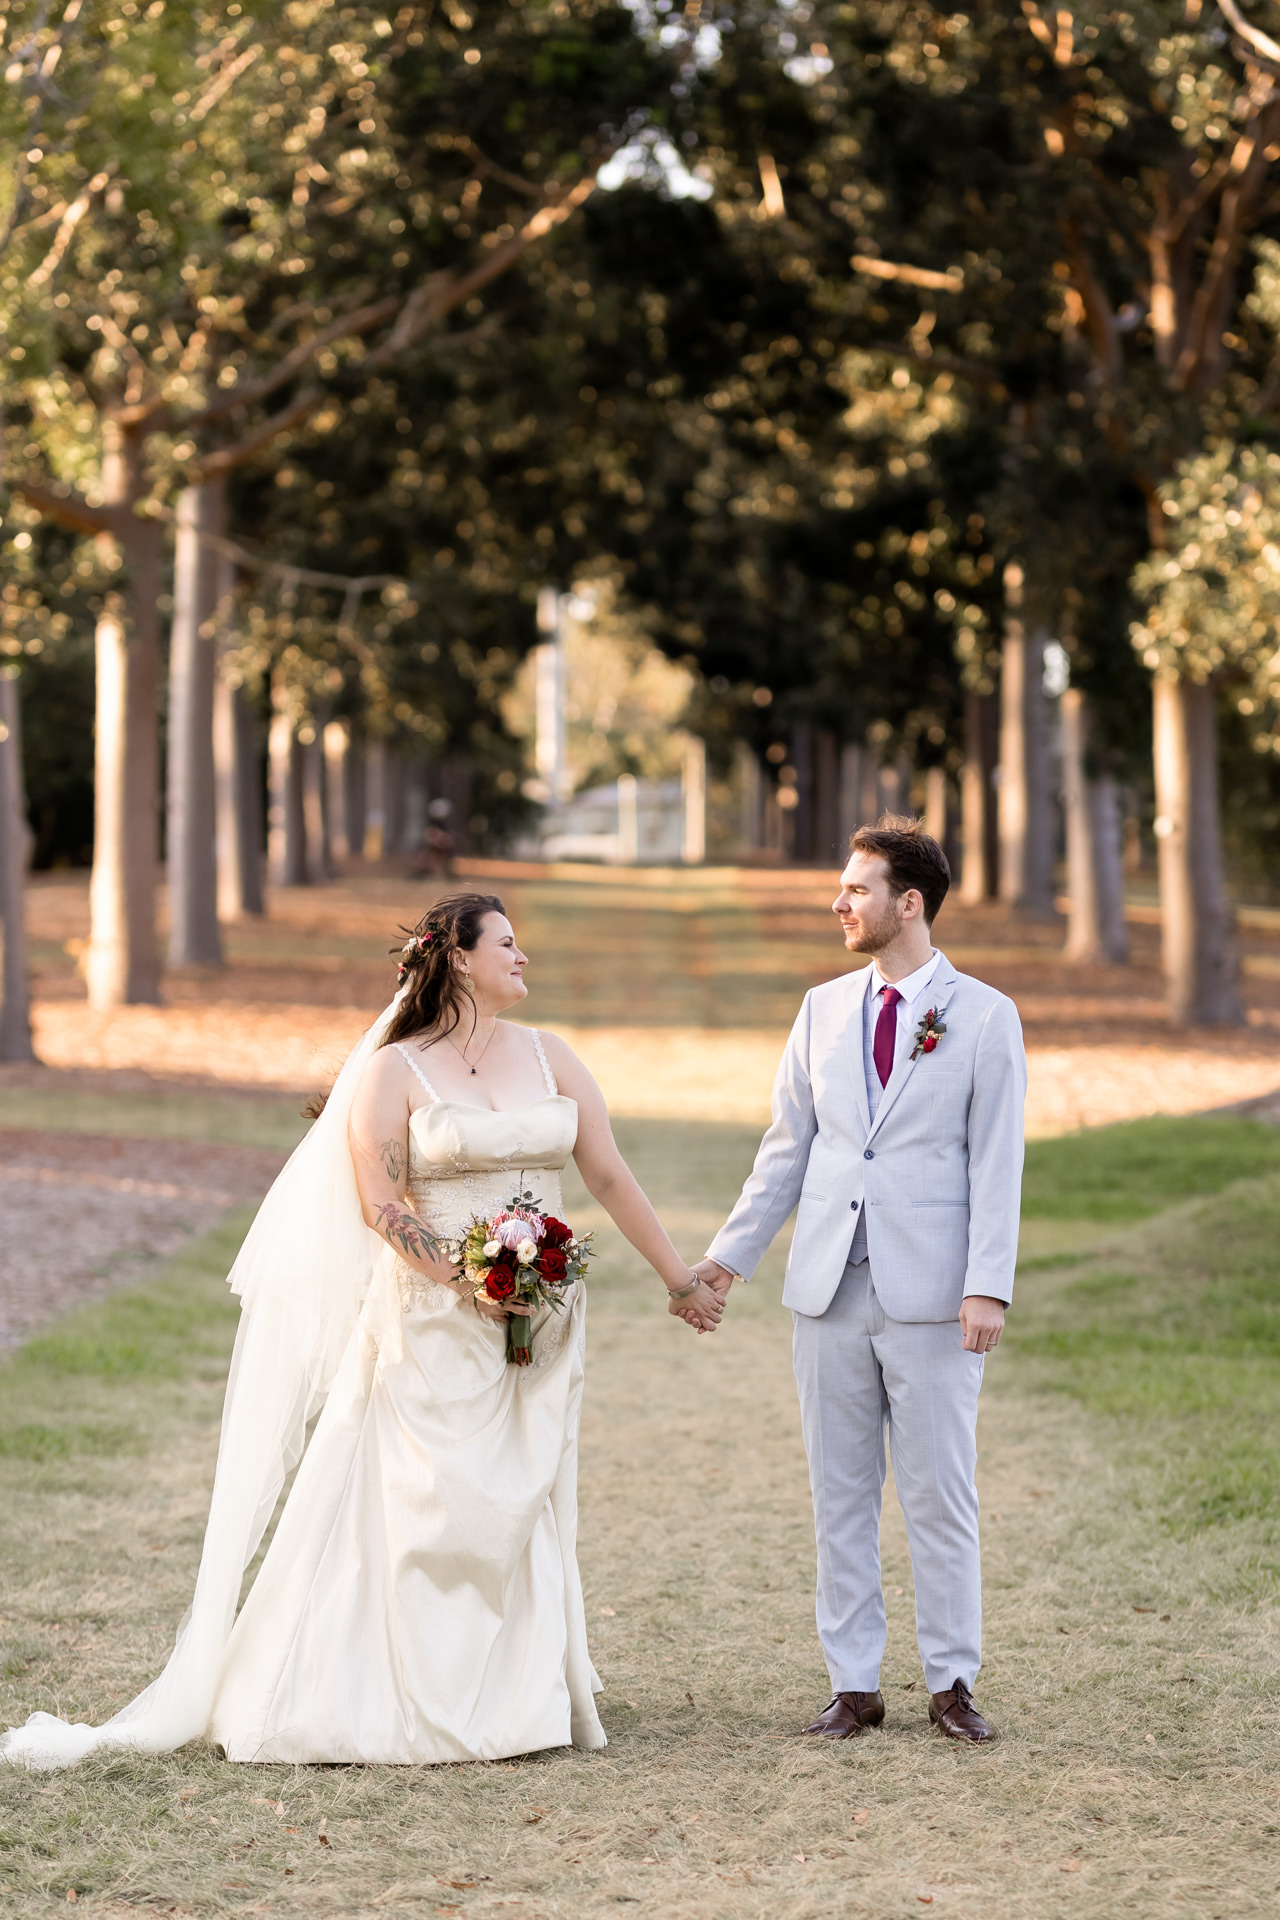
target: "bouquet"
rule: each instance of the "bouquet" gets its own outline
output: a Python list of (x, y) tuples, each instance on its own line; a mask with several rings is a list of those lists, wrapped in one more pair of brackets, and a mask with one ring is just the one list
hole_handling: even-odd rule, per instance
[[(448, 1245), (448, 1254), (476, 1293), (483, 1290), (491, 1300), (509, 1306), (515, 1303), (546, 1304), (559, 1312), (571, 1283), (585, 1272), (593, 1235), (576, 1238), (567, 1224), (545, 1213), (530, 1190), (518, 1193), (505, 1208), (488, 1220), (475, 1216), (465, 1233)], [(507, 1361), (526, 1366), (531, 1360), (530, 1314), (515, 1312), (508, 1316)]]

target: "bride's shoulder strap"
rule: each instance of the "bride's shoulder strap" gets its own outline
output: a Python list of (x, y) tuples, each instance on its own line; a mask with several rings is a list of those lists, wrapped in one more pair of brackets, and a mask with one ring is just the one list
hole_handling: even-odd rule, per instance
[(415, 1050), (404, 1043), (398, 1042), (393, 1044), (408, 1063), (411, 1069), (434, 1103), (439, 1103), (441, 1097), (428, 1079), (418, 1063)]
[(549, 1095), (558, 1095), (558, 1087), (547, 1058), (539, 1031), (535, 1029), (529, 1029), (529, 1031)]

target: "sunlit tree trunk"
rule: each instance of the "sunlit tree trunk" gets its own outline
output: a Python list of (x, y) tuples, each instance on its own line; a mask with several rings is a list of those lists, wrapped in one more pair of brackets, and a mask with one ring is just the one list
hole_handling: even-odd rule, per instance
[(217, 647), (218, 555), (205, 536), (218, 536), (223, 530), (225, 483), (213, 480), (185, 487), (178, 498), (169, 676), (167, 860), (170, 965), (221, 965), (223, 956), (218, 921), (218, 880), (215, 837), (214, 697)]
[(1001, 665), (1000, 773), (998, 795), (999, 851), (999, 896), (1003, 902), (1036, 914), (1053, 911), (1052, 824), (1049, 795), (1043, 665), (1046, 636), (1038, 630), (1029, 630), (1023, 616), (1023, 576), (1021, 566), (1012, 561), (1005, 569), (1005, 618)]
[(996, 810), (993, 777), (996, 770), (997, 718), (995, 696), (970, 690), (965, 694), (965, 757), (961, 775), (961, 880), (958, 897), (964, 904), (976, 906), (996, 897)]
[(35, 1059), (30, 1020), (27, 944), (25, 926), (25, 875), (29, 857), (30, 833), (26, 817), (25, 790), (22, 767), (19, 692), (16, 668), (0, 668), (0, 910), (4, 939), (3, 999), (0, 1003), (0, 1061), (15, 1062)]
[(1068, 688), (1062, 695), (1063, 798), (1066, 817), (1069, 908), (1065, 957), (1085, 963), (1123, 962), (1128, 956), (1121, 878), (1120, 828), (1114, 780), (1091, 771), (1091, 722), (1088, 698), (1079, 688)]
[(112, 532), (99, 536), (106, 557), (121, 564), (128, 576), (128, 611), (121, 590), (107, 592), (96, 626), (95, 785), (94, 855), (90, 890), (91, 932), (84, 963), (90, 1003), (99, 1010), (129, 1003), (156, 1003), (160, 997), (160, 965), (155, 919), (155, 896), (158, 867), (158, 773), (157, 700), (159, 660), (157, 607), (161, 588), (162, 534), (160, 524), (130, 511), (143, 492), (143, 437), (107, 421), (103, 479), (104, 504), (115, 509)]
[(1226, 896), (1220, 828), (1215, 688), (1186, 679), (1158, 677), (1154, 683), (1154, 745), (1159, 873), (1163, 929), (1163, 956), (1171, 1020), (1181, 1026), (1221, 1026), (1243, 1024), (1234, 915)]

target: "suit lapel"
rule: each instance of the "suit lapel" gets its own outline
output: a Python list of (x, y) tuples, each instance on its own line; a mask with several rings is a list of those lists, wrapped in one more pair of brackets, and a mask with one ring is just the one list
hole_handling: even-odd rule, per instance
[(872, 975), (872, 968), (869, 964), (853, 977), (850, 1007), (844, 1035), (844, 1046), (847, 1072), (854, 1089), (855, 1097), (864, 1133), (870, 1128), (870, 1113), (867, 1095), (864, 1056), (864, 1030), (866, 994)]
[[(886, 1085), (874, 1121), (870, 1126), (869, 1138), (877, 1132), (919, 1065), (921, 1056), (911, 1059), (911, 1048), (899, 1057)], [(958, 981), (955, 970), (943, 955), (927, 990), (917, 1002), (916, 1026), (924, 1014), (934, 1010), (941, 1017)], [(865, 1079), (863, 1086), (865, 1106)]]

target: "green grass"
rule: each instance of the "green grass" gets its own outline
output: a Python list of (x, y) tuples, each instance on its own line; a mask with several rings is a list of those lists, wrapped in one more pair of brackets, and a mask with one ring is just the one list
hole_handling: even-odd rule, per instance
[[(983, 1395), (981, 1454), (988, 1659), (979, 1694), (1003, 1735), (990, 1753), (958, 1753), (929, 1734), (913, 1639), (911, 1578), (895, 1503), (886, 1504), (884, 1567), (890, 1630), (884, 1734), (816, 1751), (794, 1729), (827, 1698), (812, 1625), (813, 1542), (776, 1248), (715, 1339), (697, 1341), (663, 1314), (653, 1279), (606, 1228), (594, 1278), (582, 1460), (582, 1563), (593, 1654), (604, 1681), (609, 1750), (455, 1769), (229, 1767), (200, 1745), (166, 1757), (101, 1756), (65, 1776), (0, 1775), (0, 1916), (64, 1912), (68, 1888), (94, 1920), (167, 1912), (210, 1919), (264, 1909), (291, 1920), (456, 1914), (471, 1920), (596, 1920), (624, 1909), (644, 1920), (898, 1920), (924, 1908), (965, 1920), (1164, 1920), (1171, 1912), (1271, 1920), (1280, 1742), (1268, 1521), (1277, 1496), (1255, 1428), (1276, 1424), (1277, 1340), (1271, 1247), (1280, 1243), (1280, 1175), (1217, 1153), (1217, 1120), (1176, 1122), (1127, 1157), (1100, 1135), (1105, 1213), (1084, 1220), (1073, 1264), (1028, 1274)], [(0, 1725), (40, 1706), (95, 1720), (121, 1704), (162, 1665), (198, 1561), (234, 1314), (223, 1280), (246, 1216), (199, 1242), (144, 1286), (69, 1316), (0, 1370)], [(685, 1252), (700, 1252), (750, 1165), (757, 1129), (630, 1120), (618, 1135)], [(1076, 1139), (1037, 1148), (1042, 1206), (1083, 1167)], [(1185, 1169), (1213, 1162), (1218, 1191), (1186, 1196)], [(567, 1208), (576, 1225), (599, 1223), (572, 1177)], [(1174, 1197), (1152, 1212), (1153, 1179)]]
[(1013, 1350), (1032, 1365), (1039, 1384), (1070, 1395), (1092, 1414), (1113, 1422), (1117, 1445), (1146, 1464), (1150, 1497), (1168, 1525), (1181, 1534), (1233, 1520), (1252, 1522), (1263, 1544), (1280, 1537), (1280, 1134), (1260, 1123), (1232, 1117), (1149, 1119), (1032, 1146), (1028, 1154), (1028, 1213), (1032, 1219), (1081, 1219), (1112, 1230), (1073, 1250), (1030, 1260), (1008, 1336)]
[(249, 1096), (217, 1090), (159, 1089), (142, 1093), (71, 1091), (55, 1087), (46, 1088), (0, 1088), (0, 1128), (38, 1129), (123, 1137), (192, 1139), (291, 1150), (307, 1129), (296, 1099)]
[(1023, 1187), (1023, 1218), (1125, 1223), (1146, 1218), (1181, 1200), (1212, 1194), (1235, 1181), (1280, 1170), (1280, 1130), (1259, 1121), (1232, 1116), (1188, 1118), (1157, 1116), (1028, 1144)]

